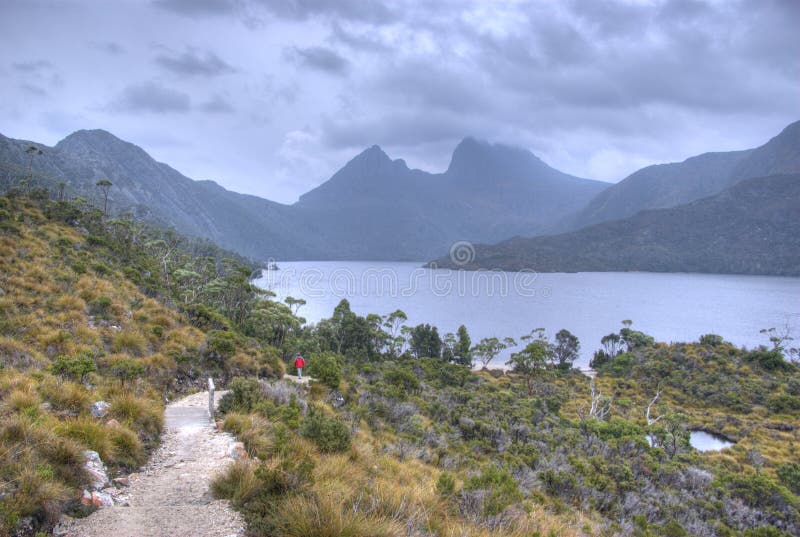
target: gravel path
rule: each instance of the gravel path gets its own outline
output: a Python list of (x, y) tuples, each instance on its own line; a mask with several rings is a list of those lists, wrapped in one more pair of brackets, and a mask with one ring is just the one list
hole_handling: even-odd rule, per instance
[[(208, 419), (208, 392), (201, 392), (176, 401), (168, 405), (165, 413), (166, 431), (162, 438), (162, 443), (142, 472), (131, 476), (129, 486), (125, 491), (128, 496), (127, 504), (104, 508), (83, 519), (66, 521), (59, 526), (57, 534), (67, 537), (222, 537), (243, 535), (245, 525), (239, 514), (230, 507), (227, 501), (214, 500), (209, 490), (209, 478), (232, 462), (231, 451), (235, 440), (230, 434), (217, 432)], [(217, 392), (217, 399), (224, 394)]]

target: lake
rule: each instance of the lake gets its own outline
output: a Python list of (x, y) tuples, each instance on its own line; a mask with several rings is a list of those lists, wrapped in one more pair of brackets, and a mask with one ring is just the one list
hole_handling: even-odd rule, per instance
[[(342, 298), (347, 298), (355, 312), (361, 315), (372, 313), (384, 315), (401, 308), (408, 316), (408, 326), (427, 323), (437, 326), (441, 334), (455, 331), (460, 324), (466, 324), (474, 344), (483, 337), (519, 337), (538, 327), (544, 327), (550, 336), (564, 327), (579, 337), (582, 345), (579, 367), (586, 367), (602, 336), (619, 330), (623, 319), (633, 319), (633, 327), (666, 342), (695, 341), (703, 334), (716, 333), (737, 345), (751, 347), (768, 342), (759, 329), (790, 325), (795, 336), (800, 319), (800, 278), (725, 275), (648, 273), (514, 273), (494, 271), (475, 272), (420, 268), (423, 263), (338, 261), (334, 262), (281, 262), (279, 270), (267, 271), (254, 283), (276, 293), (279, 299), (291, 296), (307, 300), (298, 313), (312, 323), (328, 317)], [(507, 352), (492, 365), (500, 366), (509, 358)]]

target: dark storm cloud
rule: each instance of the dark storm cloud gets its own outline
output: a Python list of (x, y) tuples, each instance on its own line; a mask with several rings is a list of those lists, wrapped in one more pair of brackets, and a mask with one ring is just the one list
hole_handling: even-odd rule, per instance
[(191, 76), (199, 76), (212, 77), (235, 72), (234, 68), (220, 58), (214, 53), (210, 51), (206, 51), (202, 52), (193, 48), (189, 48), (182, 53), (166, 52), (156, 57), (155, 60), (160, 66), (178, 75)]
[(192, 17), (203, 16), (228, 15), (236, 12), (238, 3), (234, 0), (156, 0), (152, 3), (158, 7), (178, 14)]
[(328, 177), (354, 154), (376, 143), (415, 166), (442, 170), (453, 147), (466, 135), (523, 146), (541, 155), (549, 163), (576, 175), (616, 180), (646, 164), (682, 159), (704, 151), (748, 148), (759, 144), (800, 116), (800, 0), (408, 0), (159, 0), (115, 3), (102, 11), (91, 1), (15, 0), (3, 8), (0, 31), (8, 41), (0, 71), (0, 115), (14, 118), (22, 136), (58, 139), (61, 127), (79, 128), (100, 124), (157, 152), (167, 144), (158, 136), (165, 130), (186, 144), (161, 156), (192, 177), (217, 177), (229, 187), (287, 201)]
[(352, 121), (335, 120), (329, 118), (324, 121), (322, 126), (323, 142), (330, 147), (339, 149), (343, 148), (364, 147), (363, 139), (371, 139), (372, 143), (387, 146), (406, 146), (410, 147), (439, 142), (460, 139), (470, 132), (470, 120), (462, 114), (439, 111), (426, 112), (427, 111), (400, 111), (372, 119)]
[(313, 69), (337, 75), (345, 75), (349, 67), (349, 61), (332, 49), (321, 46), (314, 46), (306, 48), (293, 47), (284, 51), (287, 58), (299, 65), (306, 66)]
[(167, 113), (173, 112), (184, 113), (190, 111), (191, 103), (189, 95), (163, 86), (157, 82), (147, 82), (126, 87), (116, 99), (110, 104), (109, 109), (116, 112), (134, 113), (138, 112)]

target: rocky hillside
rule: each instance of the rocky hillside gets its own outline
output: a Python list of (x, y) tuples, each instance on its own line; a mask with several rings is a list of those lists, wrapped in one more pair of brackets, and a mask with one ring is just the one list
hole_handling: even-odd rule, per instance
[(632, 217), (591, 226), (571, 233), (530, 238), (516, 238), (493, 245), (477, 245), (475, 258), (469, 263), (460, 267), (447, 257), (434, 261), (438, 266), (475, 269), (479, 268), (513, 270), (531, 269), (542, 272), (609, 271), (698, 272), (800, 276), (800, 173), (745, 180), (714, 196), (673, 208), (643, 211)]

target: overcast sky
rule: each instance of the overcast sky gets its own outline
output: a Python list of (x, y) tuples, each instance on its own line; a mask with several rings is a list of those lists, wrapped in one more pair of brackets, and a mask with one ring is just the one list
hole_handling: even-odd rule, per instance
[(704, 151), (742, 149), (760, 145), (800, 115), (800, 0), (707, 1), (682, 0), (400, 1), (374, 3), (358, 0), (82, 0), (0, 0), (0, 133), (52, 145), (75, 129), (102, 128), (138, 145), (193, 179), (211, 179), (231, 189), (288, 203), (326, 179), (354, 155), (374, 143), (414, 167), (436, 172), (446, 169), (453, 147), (466, 135), (526, 147), (556, 168), (580, 176), (616, 182), (646, 164), (679, 160)]

